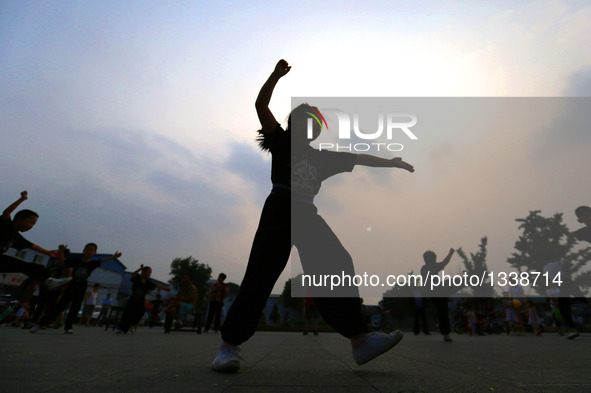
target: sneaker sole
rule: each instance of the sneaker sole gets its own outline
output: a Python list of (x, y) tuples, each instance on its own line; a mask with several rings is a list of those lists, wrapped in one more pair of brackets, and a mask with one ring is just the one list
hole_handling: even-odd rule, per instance
[(356, 363), (359, 365), (363, 365), (388, 351), (398, 344), (402, 339), (404, 335), (400, 332), (393, 341), (389, 345), (385, 347), (379, 352), (377, 352), (366, 358), (359, 360), (355, 359)]
[(223, 365), (212, 365), (212, 369), (217, 372), (224, 373), (232, 373), (237, 372), (240, 368), (240, 362), (237, 360), (229, 362), (227, 364)]

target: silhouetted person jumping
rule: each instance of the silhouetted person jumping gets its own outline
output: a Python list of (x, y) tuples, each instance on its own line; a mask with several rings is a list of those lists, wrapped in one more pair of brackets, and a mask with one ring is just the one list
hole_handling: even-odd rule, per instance
[[(286, 265), (292, 246), (296, 245), (305, 272), (318, 271), (317, 266), (320, 262), (334, 272), (354, 273), (353, 261), (329, 226), (317, 212), (313, 199), (318, 192), (322, 181), (338, 173), (352, 171), (355, 165), (401, 168), (413, 173), (414, 168), (399, 158), (383, 159), (369, 155), (315, 150), (308, 144), (321, 133), (321, 125), (313, 121), (313, 136), (311, 140), (306, 137), (308, 113), (318, 109), (304, 104), (294, 109), (289, 116), (287, 129), (283, 130), (268, 107), (275, 85), (291, 68), (285, 60), (280, 60), (260, 91), (256, 101), (256, 109), (261, 125), (259, 143), (263, 150), (271, 151), (272, 157), (271, 178), (274, 186), (266, 200), (252, 247), (246, 272), (236, 298), (229, 311), (221, 330), (223, 340), (218, 354), (213, 362), (213, 369), (220, 372), (231, 372), (239, 370), (241, 357), (237, 353), (237, 346), (248, 340), (254, 333), (267, 300), (276, 281)], [(398, 331), (389, 334), (369, 333), (363, 319), (357, 286), (348, 290), (349, 297), (324, 297), (314, 296), (314, 300), (324, 320), (342, 335), (350, 339), (356, 364), (364, 364), (390, 349), (400, 341), (403, 335)], [(292, 226), (292, 216), (296, 222)]]

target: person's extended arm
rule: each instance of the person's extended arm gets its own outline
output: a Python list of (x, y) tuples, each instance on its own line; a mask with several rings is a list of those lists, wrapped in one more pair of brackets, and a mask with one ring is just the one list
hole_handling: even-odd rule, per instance
[(157, 288), (164, 291), (169, 292), (170, 292), (170, 288), (168, 287), (163, 286), (157, 283), (155, 283)]
[(273, 91), (279, 79), (289, 72), (290, 68), (291, 68), (286, 61), (282, 59), (276, 65), (274, 70), (262, 87), (256, 99), (255, 106), (259, 120), (261, 124), (263, 133), (273, 132), (277, 126), (277, 122), (274, 116), (270, 110), (269, 105)]
[(99, 261), (100, 263), (101, 264), (111, 260), (116, 259), (120, 257), (121, 257), (122, 253), (118, 251), (116, 251), (112, 256), (105, 258)]
[(453, 248), (450, 248), (450, 249), (447, 256), (445, 257), (443, 261), (438, 264), (439, 265), (443, 268), (449, 263), (455, 251)]
[(561, 224), (558, 218), (554, 217), (551, 222), (552, 228), (557, 231), (568, 237), (575, 237), (575, 236), (574, 232), (571, 232), (568, 227), (564, 224)]
[[(587, 240), (585, 236), (581, 237), (582, 234), (590, 229), (587, 225), (576, 230), (571, 232), (568, 227), (564, 224), (560, 223), (558, 218), (555, 216), (552, 220), (552, 225), (553, 229), (568, 237), (573, 238), (579, 241), (583, 240)], [(578, 220), (582, 223), (584, 221)]]
[(47, 255), (51, 257), (55, 258), (59, 255), (58, 254), (57, 250), (54, 250), (50, 251), (43, 248), (35, 244), (33, 244), (30, 248), (37, 252)]
[(359, 165), (371, 167), (385, 167), (398, 168), (406, 170), (410, 172), (414, 172), (414, 167), (411, 165), (403, 161), (400, 157), (396, 157), (391, 159), (387, 159), (371, 155), (365, 154), (357, 154), (355, 165)]
[(21, 193), (21, 197), (9, 206), (3, 211), (2, 218), (5, 219), (10, 219), (10, 217), (13, 211), (23, 202), (28, 199), (28, 192), (26, 191), (22, 191)]
[(132, 278), (137, 276), (142, 269), (143, 269), (144, 265), (142, 263), (139, 268), (135, 271), (132, 274)]

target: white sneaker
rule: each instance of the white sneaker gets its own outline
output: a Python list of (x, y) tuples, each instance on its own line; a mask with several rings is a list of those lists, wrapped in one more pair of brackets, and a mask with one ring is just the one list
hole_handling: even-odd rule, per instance
[(389, 334), (372, 332), (362, 347), (353, 350), (353, 355), (355, 362), (359, 365), (364, 364), (384, 353), (399, 343), (403, 336), (402, 332), (397, 330)]
[(69, 277), (58, 279), (53, 278), (49, 277), (44, 282), (46, 287), (48, 291), (52, 290), (68, 283), (72, 280), (72, 277)]
[(570, 333), (567, 337), (567, 339), (571, 340), (579, 336), (579, 333), (577, 332), (574, 332)]
[(70, 335), (74, 333), (73, 330), (74, 329), (68, 329), (63, 333), (67, 334), (71, 334)]
[(29, 331), (29, 332), (34, 334), (35, 333), (40, 330), (40, 325), (38, 324), (34, 325)]
[(238, 354), (239, 348), (231, 349), (220, 350), (217, 355), (212, 364), (213, 371), (222, 372), (237, 372), (240, 367), (240, 360), (245, 361), (245, 359)]

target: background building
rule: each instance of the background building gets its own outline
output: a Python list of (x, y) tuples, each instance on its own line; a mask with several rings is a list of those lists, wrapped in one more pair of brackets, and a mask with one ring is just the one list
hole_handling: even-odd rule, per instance
[[(98, 268), (93, 271), (88, 280), (88, 288), (90, 289), (96, 283), (100, 284), (99, 293), (97, 299), (97, 305), (100, 305), (108, 293), (111, 293), (111, 298), (113, 301), (113, 305), (122, 305), (124, 300), (130, 295), (132, 286), (130, 280), (132, 273), (126, 271), (126, 266), (117, 259), (113, 259), (104, 263)], [(11, 293), (25, 281), (27, 276), (20, 273), (0, 273), (0, 293)], [(44, 266), (48, 264), (50, 257), (30, 249), (25, 249), (18, 251), (14, 249), (9, 249), (5, 255), (11, 255), (28, 262), (38, 263)], [(97, 254), (92, 257), (92, 260), (101, 260), (109, 257), (113, 254)], [(169, 286), (169, 284), (155, 279), (151, 277), (152, 280), (163, 286)], [(72, 253), (70, 258), (80, 258), (82, 253)], [(148, 299), (155, 297), (156, 291), (148, 295)]]

